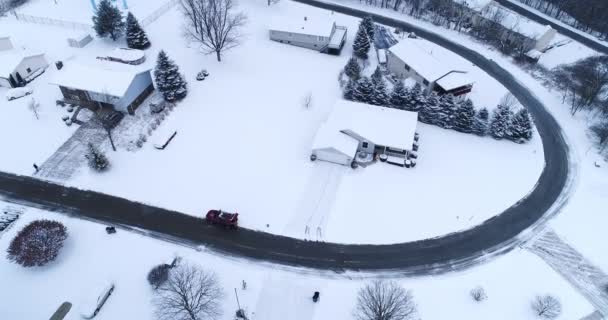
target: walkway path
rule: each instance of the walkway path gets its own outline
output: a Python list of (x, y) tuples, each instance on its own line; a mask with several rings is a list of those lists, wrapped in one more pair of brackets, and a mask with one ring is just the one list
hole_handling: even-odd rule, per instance
[(549, 230), (525, 247), (540, 257), (564, 278), (584, 296), (597, 309), (599, 313), (608, 316), (608, 294), (605, 287), (608, 283), (608, 276), (601, 270), (592, 264), (576, 250), (561, 239), (553, 230)]
[(78, 128), (70, 138), (50, 157), (40, 167), (40, 171), (34, 175), (44, 179), (62, 182), (67, 181), (82, 165), (86, 161), (85, 156), (87, 149), (88, 143), (98, 146), (107, 139), (107, 134), (94, 120), (90, 120)]

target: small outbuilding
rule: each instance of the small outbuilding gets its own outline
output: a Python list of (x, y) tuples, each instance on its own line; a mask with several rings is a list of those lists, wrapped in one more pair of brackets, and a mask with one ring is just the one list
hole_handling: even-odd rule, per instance
[(68, 43), (70, 47), (78, 48), (82, 48), (86, 46), (88, 44), (93, 41), (93, 37), (88, 33), (86, 32), (82, 32), (84, 33), (77, 33), (67, 39)]
[(301, 21), (285, 20), (281, 17), (277, 17), (282, 21), (273, 21), (269, 31), (269, 39), (279, 42), (315, 50), (326, 53), (339, 55), (345, 43), (347, 34), (347, 28), (336, 24), (330, 17), (317, 17), (320, 19), (312, 19), (305, 17)]
[(371, 105), (352, 101), (340, 100), (334, 106), (327, 120), (322, 124), (314, 140), (311, 156), (311, 160), (321, 160), (344, 165), (351, 165), (357, 154), (370, 155), (384, 154), (388, 156), (406, 159), (413, 149), (416, 131), (418, 114), (414, 112)]
[(96, 110), (101, 107), (110, 108), (125, 113), (133, 114), (137, 108), (154, 90), (150, 69), (143, 69), (131, 66), (114, 69), (73, 64), (68, 64), (56, 73), (55, 77), (50, 83), (58, 86), (62, 93), (65, 102)]
[(49, 66), (44, 53), (13, 49), (13, 50), (0, 51), (0, 86), (11, 88), (23, 86), (30, 82), (43, 72)]
[(13, 45), (11, 41), (10, 37), (6, 36), (0, 36), (0, 51), (12, 50), (13, 49)]

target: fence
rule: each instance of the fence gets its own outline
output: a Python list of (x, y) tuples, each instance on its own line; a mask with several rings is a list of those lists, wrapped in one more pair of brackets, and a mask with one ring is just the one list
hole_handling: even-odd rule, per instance
[(24, 22), (30, 23), (47, 25), (63, 27), (78, 30), (90, 31), (93, 25), (88, 24), (62, 20), (50, 18), (34, 16), (29, 15), (15, 12), (13, 10), (13, 13), (17, 20)]
[(142, 26), (145, 27), (156, 21), (156, 20), (167, 12), (172, 8), (178, 4), (179, 0), (170, 0), (157, 9), (141, 21)]

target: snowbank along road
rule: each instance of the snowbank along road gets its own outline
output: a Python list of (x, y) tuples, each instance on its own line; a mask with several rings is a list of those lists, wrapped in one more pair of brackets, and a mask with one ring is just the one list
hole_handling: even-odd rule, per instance
[[(144, 229), (172, 238), (179, 238), (190, 244), (198, 243), (214, 250), (237, 256), (288, 265), (339, 271), (346, 270), (390, 270), (412, 275), (435, 274), (465, 268), (491, 255), (508, 251), (520, 243), (519, 235), (545, 220), (553, 204), (560, 199), (569, 177), (569, 150), (558, 124), (534, 95), (508, 72), (495, 63), (476, 52), (422, 28), (394, 19), (372, 14), (378, 23), (411, 31), (466, 58), (494, 77), (515, 95), (534, 117), (538, 132), (542, 138), (546, 165), (535, 188), (525, 197), (499, 215), (471, 229), (436, 238), (406, 243), (386, 245), (352, 245), (306, 241), (242, 228), (234, 232), (208, 226), (202, 219), (177, 212), (91, 191), (85, 191), (27, 177), (0, 172), (0, 192), (6, 200), (71, 214), (112, 224), (121, 224)], [(363, 11), (312, 0), (296, 0), (303, 3), (359, 17), (370, 14)]]

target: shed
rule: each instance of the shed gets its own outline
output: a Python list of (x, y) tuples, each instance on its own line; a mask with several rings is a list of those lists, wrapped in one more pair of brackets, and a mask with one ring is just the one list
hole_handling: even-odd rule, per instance
[(78, 48), (82, 48), (84, 47), (91, 42), (92, 42), (93, 38), (89, 33), (83, 32), (84, 33), (79, 33), (75, 34), (67, 39), (68, 43), (70, 47)]
[(27, 51), (28, 50), (9, 50), (0, 52), (0, 86), (11, 88), (24, 85), (32, 80), (48, 67), (48, 63), (45, 57), (44, 53)]

